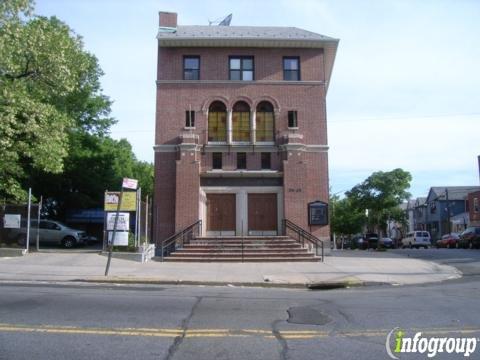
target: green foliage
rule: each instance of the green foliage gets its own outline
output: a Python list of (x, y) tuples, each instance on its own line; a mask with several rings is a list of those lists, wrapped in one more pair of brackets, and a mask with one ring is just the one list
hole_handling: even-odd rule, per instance
[(84, 50), (82, 40), (67, 25), (56, 18), (37, 17), (32, 15), (32, 2), (27, 0), (1, 0), (0, 5), (0, 154), (0, 199), (4, 201), (25, 201), (27, 188), (31, 185), (36, 195), (43, 195), (50, 215), (61, 218), (67, 208), (102, 207), (104, 190), (118, 190), (123, 177), (138, 178), (144, 194), (153, 194), (153, 165), (136, 159), (127, 140), (115, 140), (108, 137), (109, 128), (116, 122), (109, 116), (111, 101), (102, 92), (99, 79), (103, 74), (96, 57)]
[(81, 39), (72, 32), (68, 26), (56, 18), (35, 17), (31, 16), (32, 2), (24, 0), (9, 0), (0, 2), (0, 152), (2, 156), (0, 163), (0, 199), (19, 201), (26, 199), (25, 183), (33, 171), (55, 174), (63, 172), (71, 141), (69, 134), (76, 132), (90, 132), (102, 136), (114, 121), (106, 116), (110, 110), (110, 101), (100, 93), (99, 77), (102, 73), (95, 57), (84, 50)]
[(33, 2), (30, 0), (2, 0), (0, 3), (0, 26), (2, 26), (13, 21), (19, 21), (21, 16), (29, 16), (33, 9)]
[(138, 179), (139, 181), (139, 185), (142, 189), (142, 198), (145, 198), (146, 194), (150, 199), (153, 197), (154, 183), (154, 167), (152, 163), (145, 162), (141, 161), (136, 161), (133, 168), (133, 178)]
[(94, 208), (103, 207), (104, 190), (118, 191), (123, 177), (137, 178), (142, 189), (142, 195), (153, 194), (153, 164), (138, 161), (133, 153), (130, 145), (126, 139), (116, 140), (106, 137), (101, 137), (85, 133), (77, 133), (71, 136), (71, 148), (69, 156), (65, 160), (65, 171), (61, 174), (48, 174), (40, 173), (31, 178), (35, 181), (33, 189), (41, 189), (42, 193), (49, 201), (47, 202), (49, 215), (54, 217), (63, 218), (67, 209), (80, 208)]
[(345, 235), (354, 234), (361, 232), (366, 220), (365, 212), (353, 206), (352, 201), (348, 198), (339, 199), (336, 195), (330, 199), (331, 221), (331, 228), (334, 233)]
[(410, 173), (401, 169), (395, 169), (389, 172), (375, 172), (362, 183), (357, 185), (350, 190), (346, 194), (355, 208), (364, 211), (368, 209), (368, 218), (367, 225), (370, 231), (379, 230), (385, 231), (386, 223), (390, 218), (401, 222), (405, 221), (405, 214), (397, 208), (401, 203), (409, 198), (410, 194), (407, 190), (410, 186), (411, 177)]

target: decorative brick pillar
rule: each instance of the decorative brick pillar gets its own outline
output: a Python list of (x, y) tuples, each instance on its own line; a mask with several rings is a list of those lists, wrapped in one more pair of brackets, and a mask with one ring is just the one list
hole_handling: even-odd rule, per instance
[(318, 200), (323, 201), (328, 203), (328, 175), (327, 152), (310, 152), (307, 147), (303, 144), (303, 135), (292, 132), (285, 136), (283, 148), (285, 152), (283, 164), (284, 182), (284, 214), (285, 218), (293, 222), (304, 229), (310, 232), (324, 242), (324, 248), (325, 254), (329, 254), (330, 250), (330, 239), (329, 226), (309, 226), (308, 221), (308, 203)]
[(174, 234), (175, 204), (175, 174), (176, 172), (175, 161), (177, 154), (174, 152), (155, 152), (155, 199), (153, 211), (154, 216), (153, 220), (154, 230), (153, 237), (158, 247), (162, 241)]
[(179, 156), (176, 162), (176, 185), (175, 228), (175, 232), (180, 231), (200, 219), (199, 209), (200, 205), (200, 153), (198, 143), (198, 135), (186, 132), (180, 136), (181, 142), (179, 145)]
[(307, 171), (307, 165), (304, 160), (304, 152), (290, 146), (286, 148), (286, 159), (283, 163), (284, 181), (284, 217), (308, 231), (308, 214), (307, 210), (308, 196)]

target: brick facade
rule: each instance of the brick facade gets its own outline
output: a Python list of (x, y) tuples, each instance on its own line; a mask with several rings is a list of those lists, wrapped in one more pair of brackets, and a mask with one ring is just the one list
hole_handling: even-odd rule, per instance
[(470, 225), (475, 226), (480, 226), (480, 191), (476, 191), (478, 192), (473, 192), (468, 194), (468, 206)]
[[(159, 43), (158, 52), (155, 154), (155, 173), (154, 236), (158, 243), (201, 218), (205, 218), (206, 187), (201, 186), (204, 177), (213, 183), (216, 177), (221, 178), (221, 184), (228, 184), (245, 184), (242, 190), (232, 185), (232, 191), (239, 193), (254, 184), (257, 192), (261, 191), (263, 184), (282, 184), (281, 204), (282, 217), (290, 220), (324, 240), (329, 240), (329, 226), (308, 228), (307, 203), (317, 200), (328, 202), (328, 169), (326, 107), (325, 101), (329, 78), (325, 63), (333, 63), (331, 49), (319, 45), (313, 48), (275, 45), (275, 47), (257, 46), (218, 46), (202, 45), (200, 41), (197, 46), (164, 46)], [(273, 143), (223, 144), (208, 143), (208, 108), (213, 101), (221, 101), (229, 112), (238, 100), (248, 103), (252, 114), (261, 101), (268, 101), (274, 109), (274, 139)], [(229, 81), (229, 57), (242, 55), (254, 57), (254, 81)], [(301, 81), (283, 81), (283, 57), (299, 57)], [(183, 80), (183, 56), (197, 56), (201, 59), (199, 80)], [(160, 26), (176, 27), (176, 15), (160, 13)], [(222, 153), (222, 170), (212, 170), (212, 155), (215, 151)], [(292, 129), (288, 128), (288, 113), (292, 110), (298, 113), (298, 128)], [(185, 111), (195, 111), (195, 128), (185, 128)], [(240, 151), (246, 153), (247, 169), (237, 171), (237, 155)], [(261, 152), (270, 153), (271, 168), (267, 170), (261, 168)]]

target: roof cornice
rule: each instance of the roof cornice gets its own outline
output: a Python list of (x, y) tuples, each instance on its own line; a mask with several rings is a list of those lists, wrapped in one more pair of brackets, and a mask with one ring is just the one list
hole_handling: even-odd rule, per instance
[(336, 47), (339, 41), (338, 39), (329, 40), (307, 39), (273, 39), (251, 38), (210, 38), (194, 37), (188, 38), (184, 37), (180, 38), (171, 38), (157, 37), (159, 46), (164, 47), (258, 47), (263, 48), (267, 47), (276, 48), (317, 48)]

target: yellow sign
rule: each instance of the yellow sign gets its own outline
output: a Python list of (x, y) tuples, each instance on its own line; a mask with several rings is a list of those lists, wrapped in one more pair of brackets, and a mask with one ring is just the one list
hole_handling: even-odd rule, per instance
[[(132, 191), (125, 191), (122, 196), (122, 201), (120, 211), (136, 211), (136, 204), (137, 206), (136, 197), (136, 192)], [(121, 192), (105, 192), (104, 211), (116, 211), (117, 209), (120, 193)]]

